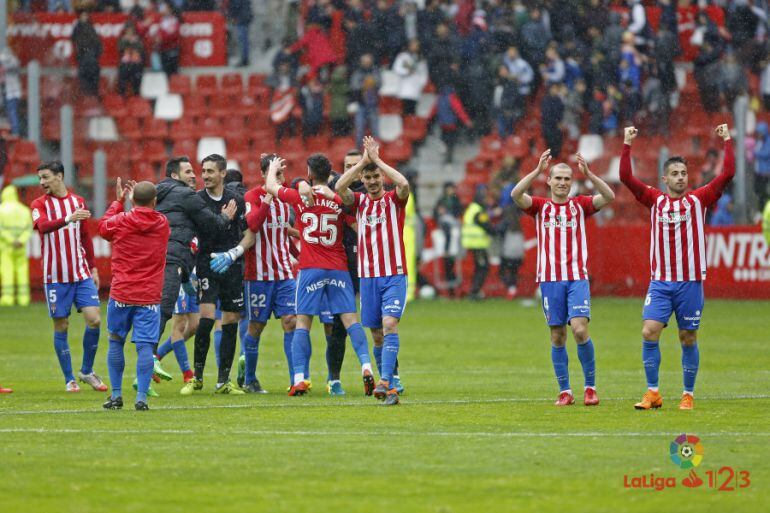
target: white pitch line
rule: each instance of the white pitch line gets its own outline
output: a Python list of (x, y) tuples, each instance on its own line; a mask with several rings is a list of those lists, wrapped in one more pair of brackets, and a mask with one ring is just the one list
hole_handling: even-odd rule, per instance
[[(485, 438), (561, 438), (566, 437), (589, 438), (616, 437), (670, 437), (672, 432), (597, 432), (593, 431), (583, 432), (458, 432), (436, 431), (411, 431), (407, 432), (399, 431), (399, 435), (414, 436), (438, 437)], [(103, 429), (41, 428), (0, 428), (0, 433), (72, 434), (92, 434), (96, 433), (109, 434), (208, 434), (207, 430), (197, 431), (185, 429), (142, 429), (128, 430), (124, 429), (112, 430)], [(252, 430), (236, 429), (232, 430), (216, 431), (216, 435), (289, 436), (365, 437), (382, 436), (390, 434), (386, 432), (360, 431), (288, 430)], [(698, 436), (705, 437), (729, 436), (734, 437), (770, 437), (770, 432), (698, 432)]]
[[(327, 402), (321, 403), (304, 403), (299, 401), (280, 403), (257, 403), (214, 405), (185, 405), (153, 406), (152, 410), (157, 411), (233, 409), (266, 408), (280, 409), (285, 408), (332, 408), (340, 406), (351, 407), (373, 407), (375, 402), (339, 402), (331, 399)], [(474, 405), (504, 403), (546, 403), (553, 400), (552, 396), (540, 398), (509, 398), (475, 399), (433, 400), (405, 400), (403, 406), (443, 405)], [(25, 415), (36, 415), (45, 414), (49, 415), (64, 414), (91, 414), (104, 412), (97, 407), (87, 409), (24, 410), (15, 411), (10, 409), (0, 410), (0, 416)], [(699, 400), (731, 400), (754, 399), (770, 399), (770, 394), (737, 394), (731, 395), (697, 396)], [(639, 398), (617, 397), (602, 397), (602, 401), (608, 402), (621, 401), (633, 401)]]

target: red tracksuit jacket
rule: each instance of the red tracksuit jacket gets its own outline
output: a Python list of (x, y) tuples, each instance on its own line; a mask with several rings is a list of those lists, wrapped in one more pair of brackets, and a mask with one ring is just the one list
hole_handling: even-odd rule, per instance
[(124, 212), (122, 203), (115, 200), (99, 222), (99, 235), (112, 243), (112, 255), (111, 259), (112, 277), (110, 297), (122, 303), (138, 305), (159, 304), (161, 299), (166, 255), (166, 248), (170, 232), (168, 221), (164, 215), (149, 207), (134, 207), (130, 212)]

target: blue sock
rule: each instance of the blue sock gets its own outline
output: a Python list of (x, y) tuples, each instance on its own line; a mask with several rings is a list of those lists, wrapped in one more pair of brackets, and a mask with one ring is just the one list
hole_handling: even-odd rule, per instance
[(186, 348), (184, 338), (176, 341), (169, 343), (174, 353), (181, 370), (184, 372), (190, 371), (190, 366), (188, 354)]
[(84, 374), (89, 374), (93, 372), (93, 366), (97, 352), (100, 333), (100, 328), (94, 328), (86, 327), (83, 336), (83, 355), (81, 371)]
[(308, 338), (307, 342), (305, 358), (304, 362), (305, 362), (304, 372), (305, 380), (310, 380), (310, 362), (312, 354), (312, 344), (308, 333)]
[(659, 370), (661, 359), (661, 355), (658, 342), (648, 341), (644, 340), (642, 354), (644, 368), (647, 380), (647, 384), (648, 388), (657, 388), (659, 381)]
[(110, 338), (107, 358), (108, 372), (112, 391), (111, 398), (115, 399), (122, 396), (122, 379), (125, 367), (124, 346), (124, 341), (114, 339)]
[(381, 378), (383, 373), (382, 360), (383, 350), (383, 346), (378, 346), (374, 345), (373, 348), (373, 352), (377, 368)]
[(382, 350), (382, 367), (381, 378), (385, 381), (391, 382), (396, 364), (400, 344), (399, 335), (395, 332), (394, 334), (385, 334)]
[(137, 365), (136, 369), (137, 381), (137, 391), (136, 402), (140, 401), (147, 402), (147, 395), (153, 371), (153, 344), (148, 342), (135, 343), (137, 354)]
[(70, 350), (67, 338), (68, 338), (67, 332), (58, 332), (54, 331), (54, 346), (61, 370), (62, 370), (66, 383), (74, 380), (72, 368)]
[(556, 346), (552, 346), (551, 357), (556, 377), (561, 391), (565, 391), (570, 389), (568, 366), (568, 354), (565, 346), (558, 347)]
[(247, 333), (242, 340), (243, 341), (242, 345), (245, 349), (245, 378), (244, 383), (247, 384), (256, 381), (256, 371), (258, 360), (258, 354), (260, 337), (253, 337)]
[(332, 376), (330, 371), (331, 367), (330, 347), (333, 338), (330, 334), (325, 336), (327, 344), (325, 354), (327, 366), (328, 373), (327, 371), (327, 381), (332, 381)]
[(351, 325), (347, 328), (347, 332), (350, 337), (352, 345), (358, 357), (359, 361), (362, 365), (371, 362), (368, 347), (368, 341), (364, 330), (361, 324), (357, 322), (357, 323)]
[(595, 387), (595, 355), (594, 346), (591, 339), (588, 339), (585, 343), (577, 345), (577, 352), (579, 360), (580, 360), (584, 375), (584, 385), (587, 387)]
[(220, 330), (214, 330), (214, 349), (216, 362), (218, 369), (220, 366), (220, 350), (222, 334), (221, 328)]
[(160, 347), (159, 345), (156, 355), (160, 360), (173, 350), (173, 345), (170, 335)]
[(308, 377), (304, 373), (307, 366), (306, 361), (310, 346), (309, 330), (297, 328), (294, 332), (291, 349), (292, 355), (292, 362), (293, 366), (292, 371), (294, 375), (302, 373), (305, 379)]
[(248, 328), (249, 322), (247, 318), (242, 318), (239, 322), (238, 326), (239, 336), (239, 340), (241, 341), (240, 348), (240, 355), (243, 356), (245, 355), (245, 345), (244, 341), (246, 336), (248, 332)]
[(293, 368), (292, 347), (292, 343), (294, 335), (294, 330), (289, 332), (284, 332), (284, 339), (283, 343), (284, 351), (286, 359), (288, 366), (288, 370), (290, 379), (290, 383), (293, 383)]
[(699, 351), (697, 341), (691, 345), (682, 345), (682, 365), (683, 371), (684, 391), (693, 394), (695, 382), (699, 366)]

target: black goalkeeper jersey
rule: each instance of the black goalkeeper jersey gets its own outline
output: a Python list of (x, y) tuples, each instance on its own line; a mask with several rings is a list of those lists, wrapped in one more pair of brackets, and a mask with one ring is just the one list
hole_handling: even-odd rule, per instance
[(217, 200), (211, 197), (205, 188), (196, 193), (205, 201), (207, 207), (216, 214), (219, 214), (224, 206), (228, 204), (230, 200), (235, 200), (237, 207), (236, 215), (226, 229), (207, 234), (203, 233), (199, 234), (199, 256), (203, 255), (207, 258), (212, 252), (224, 252), (236, 246), (243, 237), (243, 233), (247, 228), (245, 217), (245, 204), (242, 197), (228, 188), (224, 188), (221, 199)]

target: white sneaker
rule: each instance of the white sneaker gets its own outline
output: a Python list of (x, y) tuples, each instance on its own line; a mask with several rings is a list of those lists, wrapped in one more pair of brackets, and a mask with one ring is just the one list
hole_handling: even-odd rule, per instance
[(107, 386), (103, 382), (101, 378), (93, 372), (89, 374), (85, 374), (81, 372), (78, 373), (78, 378), (80, 382), (85, 383), (89, 385), (96, 391), (100, 391), (102, 392), (107, 391)]
[(65, 391), (74, 393), (75, 392), (80, 392), (80, 388), (76, 382), (75, 380), (70, 380), (66, 385)]

